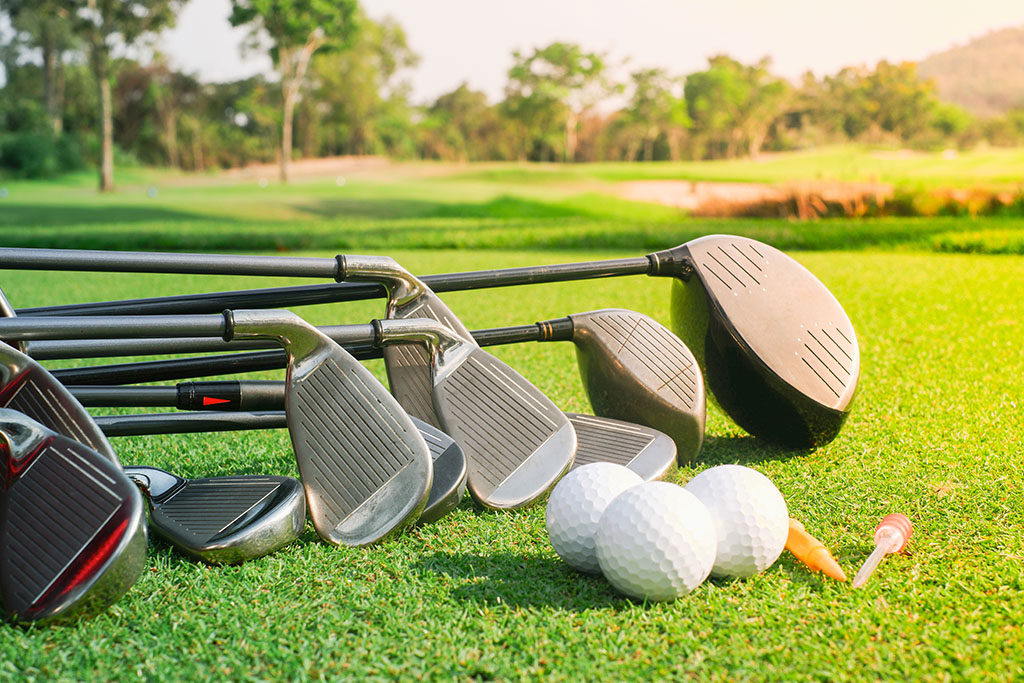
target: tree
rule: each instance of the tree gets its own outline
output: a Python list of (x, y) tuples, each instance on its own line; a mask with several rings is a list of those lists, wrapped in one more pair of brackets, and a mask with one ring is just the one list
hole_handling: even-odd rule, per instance
[(148, 35), (173, 25), (177, 10), (185, 0), (64, 0), (64, 5), (71, 8), (75, 28), (88, 44), (89, 62), (99, 93), (99, 118), (100, 140), (99, 187), (101, 191), (113, 191), (113, 150), (112, 51), (115, 45), (132, 46)]
[(770, 60), (766, 58), (753, 65), (744, 65), (725, 55), (710, 58), (708, 70), (691, 74), (686, 78), (685, 95), (689, 114), (695, 127), (706, 140), (710, 157), (718, 156), (722, 153), (729, 158), (738, 157), (741, 147), (754, 158), (758, 155), (774, 122), (778, 117), (789, 94), (789, 85), (769, 72)]
[(563, 161), (574, 161), (576, 156), (578, 126), (581, 118), (602, 100), (621, 88), (608, 80), (604, 56), (597, 53), (586, 53), (576, 44), (555, 42), (526, 56), (517, 51), (513, 53), (514, 63), (509, 72), (509, 82), (506, 88), (507, 112), (529, 124), (539, 124), (545, 127), (558, 123), (564, 132)]
[(280, 157), (280, 180), (287, 183), (293, 142), (292, 128), (296, 101), (312, 56), (319, 49), (343, 49), (348, 47), (357, 30), (355, 18), (358, 6), (356, 0), (232, 0), (231, 25), (236, 26), (248, 25), (252, 28), (255, 41), (265, 35), (271, 41), (270, 52), (281, 80), (282, 104), (282, 125)]
[(0, 11), (7, 14), (15, 31), (25, 37), (27, 42), (39, 48), (42, 55), (43, 99), (48, 119), (54, 133), (60, 135), (63, 127), (62, 109), (64, 92), (63, 87), (63, 68), (64, 54), (74, 47), (75, 39), (65, 4), (59, 0), (0, 0)]
[[(654, 144), (661, 135), (668, 137), (671, 157), (674, 161), (680, 158), (679, 141), (685, 129), (692, 125), (686, 106), (686, 100), (672, 91), (682, 88), (682, 79), (669, 76), (665, 70), (656, 68), (638, 70), (631, 74), (631, 99), (623, 113), (625, 119), (639, 134), (638, 142), (643, 144), (643, 158), (647, 161), (654, 160)], [(635, 148), (632, 153), (627, 153), (627, 159), (636, 158)]]

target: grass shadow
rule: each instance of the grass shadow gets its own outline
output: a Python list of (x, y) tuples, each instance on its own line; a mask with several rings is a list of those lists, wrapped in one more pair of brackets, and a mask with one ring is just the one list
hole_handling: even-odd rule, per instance
[(788, 449), (768, 443), (749, 435), (741, 436), (707, 436), (698, 458), (701, 464), (711, 466), (725, 464), (740, 464), (745, 465), (770, 461), (784, 461), (805, 456), (813, 452), (813, 449)]
[(500, 604), (516, 607), (551, 607), (573, 611), (582, 611), (629, 604), (628, 600), (616, 593), (602, 577), (580, 573), (561, 561), (553, 558), (505, 552), (480, 554), (439, 551), (423, 555), (411, 568), (415, 572), (433, 575), (444, 575), (454, 580), (458, 585), (451, 593), (454, 599), (492, 606)]
[(445, 205), (438, 202), (419, 200), (388, 198), (386, 199), (335, 199), (290, 204), (294, 209), (309, 215), (325, 219), (388, 219), (420, 217), (438, 215), (436, 212)]

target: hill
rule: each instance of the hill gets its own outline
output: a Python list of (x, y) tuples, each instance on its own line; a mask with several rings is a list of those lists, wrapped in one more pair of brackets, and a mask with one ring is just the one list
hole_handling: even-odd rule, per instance
[(1024, 106), (1024, 27), (997, 30), (975, 39), (962, 46), (957, 46), (929, 57), (919, 64), (919, 74), (932, 79), (937, 83), (940, 99), (959, 105), (980, 116), (991, 116), (1001, 114), (1016, 106)]

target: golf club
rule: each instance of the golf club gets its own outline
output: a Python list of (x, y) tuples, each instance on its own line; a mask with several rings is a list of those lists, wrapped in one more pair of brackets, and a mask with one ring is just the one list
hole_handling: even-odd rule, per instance
[[(212, 335), (221, 333), (227, 338), (272, 338), (284, 346), (289, 358), (286, 377), (286, 408), (289, 431), (314, 526), (322, 539), (334, 544), (361, 545), (375, 542), (418, 518), (430, 488), (431, 464), (426, 444), (401, 406), (366, 368), (320, 331), (288, 311), (230, 311), (218, 316), (183, 316), (160, 318), (23, 319), (11, 318), (0, 319), (5, 330), (22, 327), (22, 339), (75, 337), (91, 333), (81, 323), (97, 323), (91, 330), (106, 330), (101, 336), (173, 335), (193, 330)], [(16, 335), (3, 333), (0, 338), (14, 339)]]
[(149, 525), (156, 534), (190, 556), (211, 564), (235, 564), (271, 553), (294, 541), (302, 532), (306, 516), (304, 491), (298, 479), (281, 476), (227, 476), (192, 479), (185, 479), (158, 468), (143, 466), (129, 466), (123, 471), (146, 496), (149, 504)]
[[(835, 439), (851, 409), (859, 375), (859, 350), (853, 326), (837, 300), (817, 278), (789, 256), (761, 242), (737, 236), (710, 235), (661, 252), (634, 258), (425, 276), (420, 280), (436, 292), (641, 274), (674, 277), (671, 302), (672, 328), (697, 355), (712, 394), (735, 422), (753, 435), (781, 445), (799, 448), (817, 447)], [(89, 315), (111, 311), (131, 313), (195, 312), (238, 305), (289, 306), (373, 298), (384, 294), (379, 286), (334, 284), (70, 305), (22, 310), (22, 315)]]
[[(699, 453), (704, 437), (706, 402), (701, 372), (692, 353), (673, 333), (646, 315), (622, 309), (604, 309), (522, 326), (472, 332), (481, 346), (527, 341), (573, 341), (583, 385), (596, 414), (649, 426), (674, 438), (680, 463), (687, 464)], [(205, 351), (232, 348), (232, 343), (210, 338), (183, 339), (105, 340), (80, 340), (68, 342), (32, 342), (33, 353), (67, 358), (71, 352), (102, 348), (101, 355)], [(215, 385), (205, 385), (202, 390), (203, 404), (183, 403), (188, 399), (182, 394), (176, 403), (156, 403), (190, 409), (217, 409), (213, 402), (225, 402), (223, 408), (238, 407), (249, 410), (280, 409), (279, 399), (270, 396), (271, 388), (249, 385), (245, 399), (251, 403), (240, 405), (241, 396), (228, 385), (221, 385), (214, 394)], [(223, 364), (194, 359), (203, 374), (238, 371), (251, 357), (256, 359), (256, 368), (265, 369), (264, 354), (246, 354), (243, 358), (225, 356)], [(155, 380), (149, 365), (140, 364), (121, 370), (112, 367), (110, 376), (140, 382)], [(190, 359), (158, 361), (160, 370), (191, 368)], [(346, 347), (355, 357), (370, 358), (375, 350), (363, 346)], [(345, 325), (319, 328), (329, 336), (338, 335), (339, 341), (347, 334)], [(140, 389), (124, 394), (127, 401), (144, 401), (148, 391)], [(69, 381), (68, 372), (59, 371), (62, 382), (80, 381), (81, 372)], [(112, 400), (117, 393), (107, 388), (105, 400)], [(271, 402), (256, 403), (262, 396)], [(188, 341), (192, 346), (174, 343)], [(153, 405), (135, 402), (127, 405)], [(104, 377), (99, 370), (93, 376)]]
[(50, 430), (80, 442), (104, 456), (119, 468), (120, 464), (109, 443), (99, 428), (81, 405), (68, 391), (64, 385), (31, 358), (9, 345), (0, 343), (0, 408), (8, 408), (19, 412)]
[(4, 494), (0, 499), (0, 597), (5, 615), (20, 623), (66, 622), (101, 611), (121, 597), (137, 579), (145, 564), (147, 540), (142, 497), (115, 462), (84, 444), (52, 430), (14, 410), (0, 408), (0, 455), (3, 459)]
[[(646, 480), (660, 479), (672, 468), (676, 459), (676, 444), (666, 435), (650, 428), (617, 420), (577, 414), (566, 413), (577, 434), (578, 446), (573, 468), (592, 462), (610, 462), (627, 466)], [(103, 416), (94, 418), (107, 435), (112, 437), (134, 435), (228, 431), (254, 429), (273, 429), (285, 427), (285, 417), (282, 411), (249, 412), (245, 411), (229, 412), (201, 411), (200, 412)], [(447, 481), (450, 477), (445, 476), (446, 466), (441, 463), (444, 454), (435, 461), (435, 486), (430, 496), (434, 499), (438, 480)], [(109, 405), (93, 392), (94, 387), (87, 387), (84, 401), (93, 405)], [(426, 517), (432, 505), (429, 501), (420, 522), (432, 521)], [(425, 431), (434, 429), (424, 423), (418, 425)], [(461, 493), (453, 499), (452, 508), (461, 498)], [(175, 387), (163, 387), (172, 391)], [(448, 448), (458, 448), (454, 444)]]
[[(571, 465), (576, 447), (575, 433), (564, 414), (536, 388), (508, 366), (432, 319), (406, 319), (402, 320), (376, 320), (370, 325), (350, 325), (348, 342), (382, 345), (416, 343), (429, 346), (433, 403), (445, 430), (463, 447), (468, 465), (468, 488), (478, 503), (493, 508), (515, 508), (531, 503), (552, 487)], [(373, 376), (332, 340), (288, 311), (226, 311), (222, 316), (176, 316), (68, 318), (0, 318), (0, 338), (16, 340), (117, 337), (173, 336), (186, 333), (207, 336), (222, 334), (228, 339), (243, 336), (268, 336), (274, 334), (304, 357), (317, 349), (338, 354), (367, 377)], [(352, 392), (345, 387), (356, 382), (337, 371), (330, 382), (307, 382), (305, 377), (292, 377), (288, 383), (294, 400), (286, 400), (286, 411), (298, 415), (324, 413), (320, 404), (343, 402), (332, 395)], [(309, 451), (308, 438), (323, 440), (322, 424), (346, 426), (369, 409), (358, 401), (348, 401), (347, 410), (334, 415), (319, 415), (316, 427), (297, 417), (291, 432), (296, 451)], [(334, 447), (361, 449), (360, 441), (365, 438), (371, 443), (380, 427), (378, 419), (352, 434), (361, 438), (334, 438)], [(392, 489), (406, 478), (407, 457), (394, 471), (403, 475), (385, 483)], [(321, 359), (315, 369), (295, 361), (289, 375), (316, 369), (327, 363)], [(405, 416), (409, 429), (400, 431), (407, 438), (422, 439)], [(429, 457), (424, 444), (423, 451), (427, 464), (423, 502), (429, 488)], [(365, 395), (361, 400), (383, 402), (383, 398)], [(361, 476), (348, 483), (355, 487), (367, 477)], [(316, 520), (317, 508), (310, 498), (310, 510)]]
[[(244, 410), (227, 413), (213, 413), (207, 412), (100, 416), (94, 419), (108, 437), (134, 436), (143, 435), (287, 428), (286, 417), (278, 402), (277, 410), (260, 412)], [(464, 453), (457, 443), (447, 434), (416, 418), (411, 419), (420, 431), (429, 449), (433, 466), (433, 475), (430, 493), (417, 523), (421, 524), (436, 521), (458, 506), (465, 493), (467, 484), (467, 467)], [(97, 406), (111, 403), (96, 397), (90, 386), (84, 398), (89, 405)], [(267, 382), (278, 387), (279, 383)]]
[[(332, 259), (166, 253), (86, 251), (50, 249), (13, 249), (0, 249), (0, 262), (9, 267), (120, 272), (180, 273), (250, 276), (266, 275), (329, 278), (338, 281), (357, 281), (377, 283), (387, 292), (386, 318), (429, 318), (442, 323), (455, 334), (473, 344), (473, 340), (468, 330), (441, 300), (425, 285), (391, 258), (374, 256), (339, 255)], [(431, 402), (429, 360), (425, 350), (417, 345), (393, 345), (384, 349), (385, 361), (392, 393), (409, 413), (437, 427), (442, 426)]]

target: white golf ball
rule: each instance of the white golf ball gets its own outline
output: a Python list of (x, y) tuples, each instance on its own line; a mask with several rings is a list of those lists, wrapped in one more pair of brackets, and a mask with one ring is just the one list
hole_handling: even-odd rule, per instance
[(714, 519), (718, 539), (717, 555), (711, 574), (716, 577), (750, 577), (770, 567), (783, 551), (788, 534), (788, 508), (780, 492), (768, 478), (756, 470), (738, 465), (723, 465), (708, 469), (692, 479), (685, 487), (704, 503)]
[(624, 466), (603, 462), (597, 462), (578, 467), (564, 476), (554, 488), (550, 495), (546, 510), (546, 525), (550, 541), (556, 552), (570, 565), (581, 571), (596, 574), (601, 573), (595, 551), (594, 538), (599, 520), (606, 507), (613, 499), (626, 490), (644, 482), (641, 477)]
[(671, 483), (655, 481), (633, 487), (616, 498), (609, 504), (599, 523), (596, 541), (597, 555), (601, 569), (608, 581), (618, 590), (630, 597), (658, 601), (670, 601), (691, 591), (706, 579), (714, 562), (717, 541), (713, 520), (704, 505), (694, 495)]

